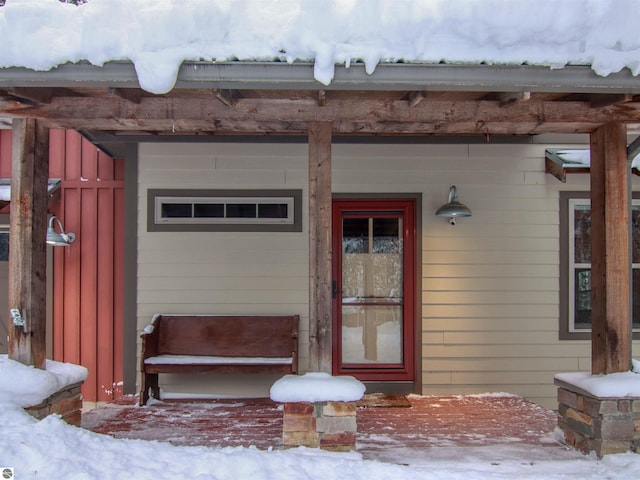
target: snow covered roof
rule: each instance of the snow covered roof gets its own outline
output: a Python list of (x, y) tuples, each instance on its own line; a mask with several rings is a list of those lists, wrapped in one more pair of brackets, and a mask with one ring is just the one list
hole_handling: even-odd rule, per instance
[[(565, 182), (567, 173), (590, 173), (591, 153), (589, 149), (566, 149), (550, 148), (545, 150), (545, 168), (546, 172), (552, 174), (561, 181)], [(636, 175), (640, 175), (640, 152), (637, 147), (630, 152), (628, 148), (628, 159), (630, 163), (632, 173)]]
[[(636, 31), (640, 20), (638, 0), (594, 0), (515, 2), (500, 0), (402, 0), (386, 1), (356, 0), (275, 0), (267, 3), (261, 0), (192, 0), (187, 3), (176, 0), (92, 0), (79, 6), (52, 0), (10, 0), (0, 10), (0, 29), (3, 33), (3, 46), (0, 52), (0, 67), (22, 67), (44, 72), (60, 65), (85, 61), (98, 66), (114, 61), (132, 62), (141, 87), (156, 94), (172, 90), (183, 62), (260, 62), (293, 64), (300, 62), (312, 64), (313, 79), (328, 86), (335, 79), (336, 65), (363, 64), (367, 74), (372, 74), (380, 64), (412, 65), (535, 66), (558, 69), (568, 66), (587, 66), (600, 77), (627, 70), (633, 78), (640, 70), (640, 37)], [(405, 71), (395, 68), (394, 76)]]
[[(4, 207), (4, 206), (10, 202), (11, 198), (11, 179), (7, 178), (0, 178), (0, 208)], [(49, 178), (47, 190), (48, 194), (54, 193), (60, 186), (61, 182), (61, 178)]]
[(307, 135), (309, 122), (330, 121), (334, 135), (528, 135), (546, 133), (586, 133), (609, 121), (635, 125), (640, 115), (640, 41), (636, 25), (640, 24), (640, 0), (509, 1), (503, 0), (257, 0), (91, 0), (79, 6), (52, 0), (9, 0), (0, 10), (0, 115), (46, 119), (51, 128), (75, 128), (97, 143), (120, 136), (164, 136), (279, 135)]

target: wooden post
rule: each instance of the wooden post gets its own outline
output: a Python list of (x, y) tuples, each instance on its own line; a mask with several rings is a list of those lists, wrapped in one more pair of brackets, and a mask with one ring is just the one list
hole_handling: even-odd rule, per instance
[(310, 283), (309, 298), (310, 306), (309, 325), (310, 357), (309, 370), (331, 373), (331, 334), (332, 286), (331, 270), (332, 266), (331, 251), (331, 144), (332, 124), (328, 122), (318, 122), (309, 124), (309, 195)]
[(631, 266), (630, 243), (630, 168), (627, 161), (626, 144), (626, 127), (622, 124), (606, 124), (591, 133), (591, 234), (592, 240), (591, 269), (592, 353), (592, 374), (604, 374), (627, 371), (630, 367), (631, 355)]
[[(46, 340), (46, 245), (48, 154), (49, 132), (41, 123), (33, 119), (13, 119), (13, 139), (10, 228), (9, 261), (8, 321), (9, 339), (9, 358), (39, 368), (45, 369)], [(10, 310), (15, 308), (24, 322), (24, 326), (16, 326)]]

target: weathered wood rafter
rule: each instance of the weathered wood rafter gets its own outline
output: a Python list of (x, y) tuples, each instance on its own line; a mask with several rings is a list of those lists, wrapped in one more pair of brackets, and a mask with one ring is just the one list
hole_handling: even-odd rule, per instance
[(213, 92), (216, 98), (225, 105), (229, 107), (233, 105), (238, 95), (236, 91), (227, 89), (214, 89)]
[(306, 134), (310, 122), (333, 122), (334, 134), (389, 135), (436, 135), (495, 134), (588, 133), (607, 123), (640, 123), (640, 104), (635, 97), (615, 95), (583, 96), (523, 92), (487, 95), (481, 92), (428, 92), (410, 92), (400, 96), (398, 92), (332, 91), (329, 102), (329, 91), (279, 91), (175, 90), (168, 95), (154, 96), (135, 89), (84, 89), (80, 92), (71, 92), (67, 89), (54, 89), (56, 93), (47, 92), (46, 101), (38, 101), (34, 92), (28, 102), (14, 97), (0, 97), (0, 115), (41, 119), (50, 127), (119, 132), (137, 131), (158, 134)]
[(326, 91), (322, 89), (318, 91), (318, 106), (325, 106), (326, 104)]
[(593, 108), (598, 108), (605, 107), (616, 104), (629, 102), (633, 100), (633, 95), (629, 94), (590, 94), (589, 97), (590, 106)]
[(107, 90), (109, 94), (137, 104), (139, 104), (144, 94), (141, 90), (137, 89), (123, 88), (111, 88)]
[(519, 102), (529, 101), (531, 98), (531, 92), (525, 91), (521, 92), (507, 92), (500, 94), (500, 106), (505, 107), (513, 105)]
[(426, 97), (426, 92), (421, 92), (417, 91), (419, 92), (410, 92), (409, 95), (408, 101), (410, 107), (414, 107), (420, 104)]

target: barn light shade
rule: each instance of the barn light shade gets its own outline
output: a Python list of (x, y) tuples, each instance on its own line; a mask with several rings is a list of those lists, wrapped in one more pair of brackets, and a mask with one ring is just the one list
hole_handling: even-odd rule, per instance
[[(65, 233), (64, 229), (60, 220), (56, 216), (52, 216), (49, 221), (49, 225), (47, 231), (46, 239), (46, 243), (55, 246), (68, 246), (75, 241), (76, 237), (74, 233)], [(59, 226), (60, 233), (56, 232), (54, 228), (55, 226), (54, 222), (57, 222), (58, 228)]]
[(437, 216), (448, 218), (451, 225), (455, 225), (457, 217), (468, 217), (472, 215), (470, 209), (465, 205), (458, 201), (457, 192), (455, 185), (452, 185), (449, 191), (448, 202), (439, 208), (436, 213)]

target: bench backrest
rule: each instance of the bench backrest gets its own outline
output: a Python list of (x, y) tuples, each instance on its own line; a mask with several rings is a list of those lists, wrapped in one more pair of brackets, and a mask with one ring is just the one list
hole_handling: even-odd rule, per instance
[(297, 350), (297, 336), (299, 316), (183, 316), (161, 315), (156, 318), (155, 328), (158, 333), (157, 354), (196, 355), (242, 357), (291, 357)]

